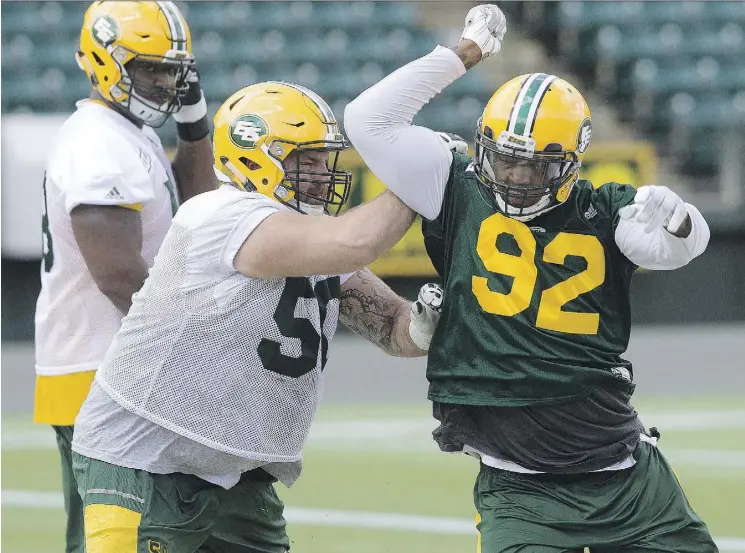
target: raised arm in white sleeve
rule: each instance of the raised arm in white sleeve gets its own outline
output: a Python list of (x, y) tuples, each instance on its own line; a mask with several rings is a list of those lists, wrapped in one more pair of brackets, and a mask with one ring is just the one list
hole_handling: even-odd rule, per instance
[(399, 69), (363, 93), (346, 107), (344, 125), (349, 138), (369, 167), (388, 188), (412, 209), (428, 219), (435, 219), (441, 210), (445, 187), (449, 178), (452, 154), (436, 133), (428, 129), (411, 125), (413, 118), (432, 98), (482, 60), (499, 53), (507, 28), (506, 17), (496, 5), (484, 4), (472, 7), (466, 15), (460, 41), (451, 50), (438, 46), (433, 52)]
[(465, 73), (466, 68), (456, 53), (439, 45), (434, 51), (400, 68), (364, 92), (346, 107), (344, 119), (345, 130), (351, 142), (373, 173), (395, 194), (412, 209), (427, 219), (435, 219), (440, 211), (452, 161), (452, 153), (440, 137), (431, 129), (412, 125), (413, 118), (432, 98)]
[(615, 232), (615, 240), (621, 252), (631, 261), (638, 266), (650, 270), (671, 270), (683, 267), (706, 250), (710, 236), (710, 231), (707, 223), (696, 207), (686, 203), (685, 207), (691, 221), (691, 230), (688, 236), (684, 238), (677, 237), (661, 226), (656, 228), (650, 232), (645, 231), (646, 224), (633, 219), (620, 219)]

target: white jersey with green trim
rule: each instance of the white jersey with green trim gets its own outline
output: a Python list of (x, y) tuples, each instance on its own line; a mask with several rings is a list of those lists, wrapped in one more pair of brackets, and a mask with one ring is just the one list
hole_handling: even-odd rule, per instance
[(139, 128), (121, 114), (97, 101), (80, 100), (76, 111), (63, 124), (56, 137), (47, 163), (44, 185), (42, 226), (43, 254), (41, 273), (42, 286), (35, 315), (36, 371), (45, 377), (97, 369), (121, 322), (123, 314), (98, 288), (89, 271), (73, 234), (71, 213), (78, 205), (127, 206), (140, 210), (143, 233), (141, 254), (147, 264), (151, 265), (179, 204), (170, 163), (158, 137), (150, 127)]

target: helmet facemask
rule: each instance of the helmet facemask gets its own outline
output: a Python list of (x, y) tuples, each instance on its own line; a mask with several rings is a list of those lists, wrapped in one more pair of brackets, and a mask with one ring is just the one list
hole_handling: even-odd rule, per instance
[[(338, 169), (338, 159), (342, 151), (347, 148), (347, 142), (342, 139), (335, 144), (325, 141), (319, 141), (299, 143), (276, 138), (268, 149), (264, 144), (261, 148), (284, 176), (274, 189), (273, 195), (276, 200), (301, 213), (312, 215), (326, 215), (337, 216), (349, 198), (353, 174)], [(221, 167), (215, 167), (215, 172), (219, 181), (226, 183), (240, 183), (241, 188), (247, 191), (258, 191), (249, 176), (252, 170), (262, 169), (260, 165), (247, 157), (240, 157), (238, 167), (226, 157), (221, 157)], [(328, 153), (325, 171), (312, 170), (302, 166), (302, 154), (311, 152)], [(280, 158), (288, 151), (284, 159)]]
[[(292, 160), (285, 159), (283, 164), (284, 172), (284, 178), (275, 193), (280, 201), (302, 213), (313, 214), (324, 214), (336, 216), (348, 200), (351, 187), (352, 175), (348, 172), (338, 169), (339, 154), (348, 146), (344, 140), (336, 142), (314, 142), (296, 143), (294, 150), (298, 155), (292, 156)], [(328, 154), (325, 171), (314, 170), (301, 166), (302, 153), (319, 152)], [(283, 190), (294, 192), (291, 199), (282, 198)], [(284, 141), (276, 140), (275, 145)]]
[[(118, 103), (142, 123), (151, 127), (161, 127), (171, 114), (178, 111), (181, 106), (180, 100), (188, 90), (188, 76), (194, 65), (192, 56), (179, 58), (165, 57), (137, 54), (128, 50), (122, 46), (117, 46), (111, 55), (119, 66), (122, 78), (111, 90), (111, 94), (114, 99), (127, 95), (127, 99)], [(131, 58), (123, 65), (119, 60)]]
[(497, 140), (493, 139), (491, 128), (487, 127), (482, 134), (480, 121), (476, 137), (474, 167), (475, 172), (480, 181), (492, 191), (499, 206), (504, 214), (521, 221), (527, 221), (560, 205), (566, 198), (577, 177), (580, 162), (574, 152), (563, 150), (559, 144), (549, 144), (543, 152), (535, 152), (535, 141), (531, 138), (527, 138), (503, 131)]

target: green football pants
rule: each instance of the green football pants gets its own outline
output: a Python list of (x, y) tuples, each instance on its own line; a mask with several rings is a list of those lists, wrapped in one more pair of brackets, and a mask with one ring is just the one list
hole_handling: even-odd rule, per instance
[(66, 518), (66, 544), (65, 549), (66, 553), (85, 553), (84, 538), (83, 506), (73, 473), (71, 448), (74, 426), (53, 426), (56, 436), (57, 445), (60, 453), (62, 480), (62, 488)]
[(478, 525), (481, 553), (581, 553), (586, 546), (593, 553), (714, 553), (718, 551), (706, 526), (692, 509), (672, 470), (657, 447), (641, 441), (634, 454), (636, 464), (628, 469), (575, 475), (519, 474), (482, 465), (474, 489), (474, 501), (480, 517)]
[(289, 541), (285, 530), (284, 507), (273, 487), (274, 479), (261, 469), (244, 473), (237, 485), (227, 490), (194, 476), (180, 473), (158, 474), (113, 465), (73, 453), (73, 466), (84, 508), (86, 551), (91, 553), (284, 553), (289, 550)]

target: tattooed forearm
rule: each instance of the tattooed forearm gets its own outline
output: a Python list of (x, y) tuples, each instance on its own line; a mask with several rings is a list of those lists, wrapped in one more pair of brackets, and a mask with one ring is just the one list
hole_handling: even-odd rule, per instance
[(482, 58), (482, 53), (480, 47), (474, 42), (467, 39), (463, 39), (456, 44), (450, 47), (459, 57), (467, 70), (478, 64)]
[(377, 294), (372, 296), (367, 295), (358, 289), (348, 289), (343, 292), (341, 296), (340, 315), (343, 322), (352, 330), (386, 350), (390, 349), (394, 318), (391, 309), (390, 303)]
[(408, 334), (409, 314), (409, 302), (394, 292), (367, 268), (353, 275), (342, 287), (340, 310), (340, 319), (347, 327), (392, 355), (401, 356), (412, 356), (425, 354), (411, 342)]

